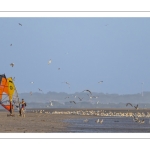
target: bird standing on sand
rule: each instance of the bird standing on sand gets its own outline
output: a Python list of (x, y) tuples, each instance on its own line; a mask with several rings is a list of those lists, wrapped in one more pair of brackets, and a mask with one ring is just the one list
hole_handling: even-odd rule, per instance
[(86, 119), (84, 120), (82, 121), (86, 123), (88, 122), (88, 119)]
[(103, 118), (100, 122), (101, 125), (103, 122)]
[(14, 63), (12, 63), (9, 65), (13, 67), (14, 65)]

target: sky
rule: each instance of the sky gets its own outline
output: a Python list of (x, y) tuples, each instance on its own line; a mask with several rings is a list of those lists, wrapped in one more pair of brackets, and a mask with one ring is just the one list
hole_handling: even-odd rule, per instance
[[(87, 89), (92, 92), (96, 92), (112, 94), (130, 94), (141, 93), (142, 91), (150, 91), (150, 66), (149, 68), (150, 60), (150, 41), (149, 43), (150, 35), (150, 18), (111, 17), (79, 17), (81, 18), (75, 17), (34, 17), (36, 18), (29, 17), (25, 18), (21, 17), (0, 17), (0, 50), (1, 54), (0, 65), (0, 74), (4, 74), (8, 77), (15, 77), (15, 84), (19, 93), (30, 92), (40, 92), (38, 88), (42, 89), (45, 94), (50, 91), (55, 92), (63, 92), (70, 93), (81, 92)], [(10, 67), (10, 63), (15, 63), (14, 67)], [(48, 62), (51, 59), (52, 61), (49, 65)], [(65, 82), (70, 83), (70, 87)], [(100, 81), (104, 81), (100, 84), (98, 82)], [(20, 22), (23, 26), (19, 25)], [(29, 83), (33, 81), (33, 84)]]

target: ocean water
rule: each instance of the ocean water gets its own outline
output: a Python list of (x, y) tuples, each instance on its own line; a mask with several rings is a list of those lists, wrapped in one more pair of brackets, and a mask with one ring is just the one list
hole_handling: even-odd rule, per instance
[[(68, 132), (75, 133), (150, 133), (150, 119), (148, 118), (140, 118), (140, 120), (144, 119), (145, 121), (146, 122), (142, 124), (135, 122), (134, 122), (132, 117), (99, 117), (95, 118), (92, 118), (88, 119), (88, 122), (84, 122), (85, 119), (69, 119), (64, 121), (70, 124), (70, 125), (68, 128)], [(102, 124), (94, 122), (98, 119), (102, 120), (103, 118), (103, 122)]]

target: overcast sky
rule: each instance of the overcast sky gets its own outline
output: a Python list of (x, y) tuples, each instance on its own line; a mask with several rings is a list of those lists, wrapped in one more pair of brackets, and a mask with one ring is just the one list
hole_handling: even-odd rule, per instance
[[(141, 93), (143, 84), (143, 91), (150, 91), (150, 28), (150, 18), (104, 18), (57, 18), (53, 18), (0, 18), (0, 49), (1, 53), (0, 66), (0, 74), (6, 73), (6, 77), (15, 77), (15, 84), (19, 93), (32, 91), (34, 92), (38, 92), (38, 88), (42, 89), (45, 94), (50, 91), (71, 93), (78, 92), (88, 89), (93, 92), (113, 93), (122, 94), (128, 94)], [(10, 63), (15, 63), (14, 67), (10, 67)], [(47, 64), (50, 59), (52, 60), (51, 64)], [(68, 82), (70, 85), (70, 89), (68, 84), (61, 82)], [(103, 83), (98, 84), (99, 81), (103, 81)], [(33, 80), (33, 84), (29, 83)], [(19, 25), (20, 22), (23, 26)]]

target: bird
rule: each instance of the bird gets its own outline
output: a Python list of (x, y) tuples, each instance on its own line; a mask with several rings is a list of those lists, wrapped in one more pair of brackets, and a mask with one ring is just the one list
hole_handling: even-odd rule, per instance
[(9, 45), (12, 46), (12, 44)]
[(88, 123), (88, 119), (86, 119), (82, 121), (86, 123), (87, 121)]
[(61, 83), (65, 83), (69, 85), (71, 84), (67, 82), (63, 82)]
[(85, 90), (82, 92), (86, 91), (90, 93), (92, 96), (92, 92), (89, 90)]
[(134, 107), (137, 111), (138, 107), (138, 103), (136, 107), (135, 105)]
[(103, 118), (100, 122), (101, 125), (103, 122)]
[(134, 106), (130, 103), (127, 103), (126, 106), (131, 105), (132, 107)]
[(65, 99), (69, 98), (69, 96), (67, 97), (65, 97)]
[(104, 81), (100, 81), (97, 83), (102, 83)]
[(73, 102), (75, 104), (77, 103), (74, 101), (70, 101), (71, 104)]
[(83, 98), (78, 97), (81, 102)]
[(44, 92), (39, 88), (37, 89), (42, 92)]
[(21, 23), (17, 23), (21, 26), (23, 25)]
[(99, 102), (98, 100), (97, 105)]
[(35, 82), (32, 81), (29, 83), (33, 84)]
[(50, 102), (50, 106), (53, 106), (53, 104), (51, 100)]
[(139, 122), (141, 123), (145, 123), (145, 120), (143, 119)]
[(52, 60), (50, 59), (48, 62), (48, 64), (51, 64)]
[(60, 70), (60, 68), (57, 69)]
[(9, 65), (13, 67), (14, 65), (14, 63), (12, 63)]
[(101, 121), (98, 119), (94, 122), (99, 123)]

